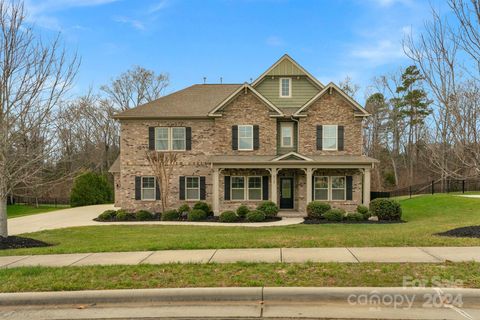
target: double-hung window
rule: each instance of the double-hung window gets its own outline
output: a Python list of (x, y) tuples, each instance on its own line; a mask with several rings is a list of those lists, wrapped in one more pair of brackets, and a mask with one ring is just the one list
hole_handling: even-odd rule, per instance
[(200, 198), (200, 184), (199, 177), (186, 177), (186, 200), (199, 200)]
[(251, 125), (239, 125), (238, 128), (238, 150), (253, 150), (253, 126)]
[(280, 126), (281, 132), (281, 147), (293, 147), (294, 124), (290, 122), (281, 122)]
[(251, 200), (261, 200), (262, 198), (262, 178), (259, 176), (251, 176), (253, 177), (248, 177), (248, 199)]
[(316, 176), (314, 180), (314, 199), (317, 200), (327, 200), (329, 199), (328, 195), (329, 187), (329, 178), (326, 176)]
[(285, 98), (290, 98), (291, 96), (291, 78), (280, 78), (280, 97)]
[(231, 176), (231, 187), (230, 185), (231, 200), (262, 200), (263, 195), (262, 176), (246, 176), (248, 177), (240, 176)]
[(153, 177), (142, 177), (141, 186), (141, 199), (144, 200), (155, 200), (156, 198), (155, 178)]
[(331, 200), (345, 200), (346, 196), (346, 183), (345, 178), (346, 177), (343, 176), (339, 177), (331, 177), (331, 191), (332, 195), (331, 196)]
[(326, 150), (337, 150), (338, 148), (338, 136), (337, 138), (338, 132), (338, 126), (336, 125), (323, 125), (323, 149)]
[(245, 178), (242, 176), (232, 176), (231, 179), (231, 199), (234, 200), (244, 200), (245, 198)]
[(155, 150), (160, 151), (184, 151), (186, 148), (186, 131), (185, 127), (155, 127)]

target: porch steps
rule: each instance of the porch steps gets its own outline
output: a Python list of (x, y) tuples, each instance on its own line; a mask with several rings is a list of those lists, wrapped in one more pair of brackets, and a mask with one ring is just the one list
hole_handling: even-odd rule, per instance
[(307, 214), (305, 213), (300, 212), (291, 210), (281, 210), (283, 211), (279, 211), (278, 216), (284, 218), (303, 218), (307, 216)]

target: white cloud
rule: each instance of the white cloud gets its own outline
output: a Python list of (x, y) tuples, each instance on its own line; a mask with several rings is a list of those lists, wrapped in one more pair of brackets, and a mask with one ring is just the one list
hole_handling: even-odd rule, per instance
[(118, 16), (113, 18), (113, 20), (117, 22), (129, 25), (134, 28), (138, 30), (145, 30), (145, 25), (139, 20), (123, 16)]
[(388, 7), (392, 6), (396, 4), (411, 5), (413, 1), (409, 0), (369, 0), (372, 2), (377, 5), (381, 7)]
[(153, 5), (149, 8), (148, 13), (154, 13), (162, 10), (168, 6), (169, 4), (170, 3), (166, 0), (162, 0), (157, 3)]
[(281, 38), (277, 36), (271, 36), (266, 39), (266, 44), (270, 46), (277, 46), (275, 47), (283, 46), (285, 45), (285, 41)]
[(361, 45), (356, 47), (351, 50), (350, 54), (352, 57), (362, 59), (367, 61), (372, 65), (379, 65), (397, 60), (405, 57), (401, 44), (393, 42), (390, 40), (380, 40), (373, 44)]

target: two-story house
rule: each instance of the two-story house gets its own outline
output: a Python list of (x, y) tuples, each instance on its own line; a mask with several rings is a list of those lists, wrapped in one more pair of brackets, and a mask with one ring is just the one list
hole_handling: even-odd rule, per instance
[(324, 85), (289, 56), (285, 55), (252, 82), (241, 84), (201, 84), (192, 86), (116, 115), (121, 125), (121, 151), (119, 157), (110, 170), (115, 176), (115, 205), (130, 210), (146, 209), (160, 211), (160, 191), (146, 156), (146, 150), (178, 153), (178, 159), (169, 184), (169, 205), (175, 209), (181, 204), (204, 200), (211, 204), (215, 214), (231, 209), (235, 209), (242, 203), (254, 208), (262, 200), (273, 200), (281, 209), (303, 214), (308, 203), (313, 200), (327, 201), (336, 207), (352, 210), (359, 204), (368, 204), (370, 199), (370, 172), (376, 160), (362, 155), (363, 135), (362, 122), (369, 114), (355, 101), (334, 84)]

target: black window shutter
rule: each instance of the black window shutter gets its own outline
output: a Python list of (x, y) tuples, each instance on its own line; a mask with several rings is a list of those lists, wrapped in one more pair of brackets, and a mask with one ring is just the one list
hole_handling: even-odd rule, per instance
[(353, 181), (352, 176), (347, 176), (346, 179), (346, 200), (353, 200)]
[(232, 126), (232, 150), (238, 150), (238, 126), (234, 125), (236, 126)]
[(191, 150), (192, 148), (192, 129), (191, 127), (187, 127), (185, 128), (186, 134), (186, 150)]
[(179, 199), (181, 200), (185, 200), (185, 178), (184, 176), (180, 176), (179, 179)]
[(141, 178), (140, 176), (136, 176), (135, 179), (135, 200), (141, 200)]
[(205, 200), (206, 198), (206, 181), (205, 176), (201, 176), (200, 179), (200, 200)]
[(322, 150), (323, 148), (322, 144), (323, 142), (323, 129), (322, 125), (317, 125), (316, 130), (316, 140), (317, 150)]
[(262, 179), (263, 198), (263, 200), (269, 200), (269, 176), (263, 176)]
[(260, 145), (259, 136), (259, 125), (254, 125), (253, 128), (253, 148), (254, 150), (258, 150)]
[(149, 150), (155, 150), (155, 127), (149, 127)]
[(155, 178), (156, 188), (156, 192), (155, 190), (156, 196), (156, 200), (160, 200), (161, 198), (160, 188), (159, 183), (157, 178)]
[(230, 200), (230, 176), (224, 176), (224, 200)]
[(338, 126), (338, 130), (337, 128), (338, 134), (338, 149), (339, 151), (343, 151), (344, 149), (344, 126)]

